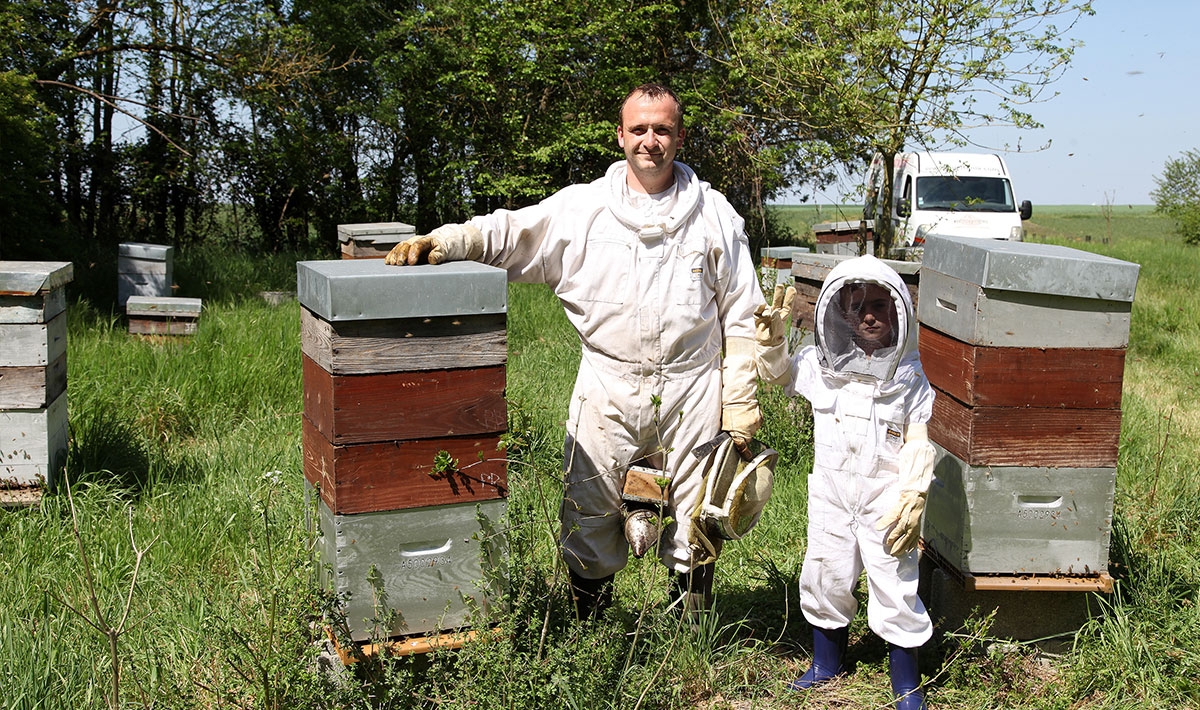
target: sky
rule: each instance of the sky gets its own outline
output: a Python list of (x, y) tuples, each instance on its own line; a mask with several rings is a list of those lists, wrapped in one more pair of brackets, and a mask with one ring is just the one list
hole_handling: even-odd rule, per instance
[[(970, 131), (973, 140), (996, 148), (1021, 146), (1020, 152), (1001, 152), (1010, 167), (1016, 199), (1044, 205), (1153, 205), (1150, 194), (1167, 161), (1200, 147), (1200, 44), (1195, 30), (1200, 24), (1200, 0), (1096, 0), (1094, 16), (1081, 18), (1070, 36), (1083, 41), (1065, 74), (1050, 88), (1059, 94), (1046, 102), (1030, 107), (1030, 113), (1045, 127), (1035, 130), (983, 128)], [(840, 202), (836, 188), (815, 196), (818, 203)]]

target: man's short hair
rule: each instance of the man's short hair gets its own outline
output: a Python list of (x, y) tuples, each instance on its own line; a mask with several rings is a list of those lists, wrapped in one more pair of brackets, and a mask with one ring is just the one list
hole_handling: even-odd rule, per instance
[(683, 128), (684, 108), (680, 99), (671, 89), (664, 85), (656, 83), (647, 83), (636, 87), (627, 94), (619, 106), (618, 115), (618, 126), (623, 127), (623, 112), (626, 105), (631, 98), (638, 95), (643, 95), (652, 100), (668, 99), (674, 102), (677, 109), (679, 127)]

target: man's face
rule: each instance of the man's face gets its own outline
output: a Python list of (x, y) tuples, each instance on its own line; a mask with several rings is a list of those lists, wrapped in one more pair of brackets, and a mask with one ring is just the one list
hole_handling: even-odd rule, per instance
[(842, 288), (840, 293), (842, 309), (854, 331), (854, 340), (867, 354), (871, 354), (877, 349), (892, 345), (894, 325), (897, 317), (895, 304), (888, 289), (876, 284), (852, 284)]
[(670, 98), (652, 99), (642, 94), (636, 94), (627, 101), (622, 111), (622, 125), (618, 127), (618, 142), (624, 151), (631, 171), (647, 192), (658, 192), (668, 187), (673, 179), (673, 161), (685, 134), (676, 105)]

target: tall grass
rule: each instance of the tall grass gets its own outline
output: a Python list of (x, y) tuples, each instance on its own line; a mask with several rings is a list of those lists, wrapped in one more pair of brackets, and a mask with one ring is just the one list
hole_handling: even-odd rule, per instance
[[(806, 474), (811, 462), (811, 421), (806, 407), (769, 386), (760, 392), (767, 421), (759, 437), (782, 452), (775, 493), (759, 526), (746, 539), (726, 546), (717, 573), (717, 614), (693, 626), (664, 611), (667, 577), (655, 560), (634, 561), (618, 576), (617, 605), (600, 624), (572, 621), (556, 543), (563, 427), (580, 348), (555, 299), (545, 288), (513, 284), (509, 290), (510, 501), (506, 524), (511, 549), (508, 611), (478, 622), (485, 638), (454, 652), (372, 660), (330, 672), (321, 619), (327, 601), (315, 588), (301, 472), (299, 306), (293, 301), (272, 308), (256, 296), (259, 290), (292, 290), (295, 255), (264, 262), (221, 252), (177, 254), (179, 294), (205, 297), (199, 331), (188, 338), (146, 338), (128, 335), (107, 291), (94, 296), (77, 283), (69, 310), (70, 501), (62, 490), (31, 509), (0, 510), (0, 708), (86, 708), (111, 706), (114, 669), (120, 668), (120, 705), (147, 708), (679, 708), (888, 707), (886, 648), (859, 617), (851, 628), (851, 676), (818, 693), (793, 694), (782, 686), (808, 667), (810, 634), (796, 604), (796, 583), (805, 545)], [(1162, 220), (1135, 210), (1104, 216), (1097, 208), (1040, 209), (1029, 227), (1031, 238), (1067, 244), (1142, 264), (1126, 371), (1112, 566), (1118, 579), (1116, 594), (1094, 598), (1104, 609), (1056, 656), (1034, 646), (992, 644), (987, 618), (973, 619), (922, 654), (933, 706), (943, 708), (1071, 708), (1200, 707), (1200, 598), (1200, 503), (1195, 398), (1200, 356), (1194, 293), (1200, 251), (1183, 246)], [(124, 618), (114, 653), (104, 630)]]

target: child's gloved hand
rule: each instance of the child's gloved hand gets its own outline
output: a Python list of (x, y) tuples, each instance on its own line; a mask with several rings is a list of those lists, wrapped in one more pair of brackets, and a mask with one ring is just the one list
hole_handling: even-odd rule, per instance
[(899, 467), (901, 491), (896, 506), (880, 520), (875, 529), (882, 530), (895, 526), (885, 539), (885, 545), (892, 556), (900, 556), (910, 553), (916, 546), (920, 532), (920, 524), (936, 458), (936, 451), (928, 439), (927, 424), (909, 424), (905, 442), (899, 453)]
[(777, 284), (774, 289), (772, 306), (761, 304), (755, 312), (756, 341), (759, 346), (772, 347), (783, 343), (787, 328), (790, 324), (792, 309), (796, 292), (794, 287)]
[(925, 507), (926, 493), (906, 490), (901, 492), (899, 501), (890, 513), (883, 518), (877, 526), (877, 530), (883, 530), (894, 524), (895, 528), (885, 537), (885, 546), (891, 555), (899, 557), (909, 553), (916, 547), (919, 538), (921, 517)]

